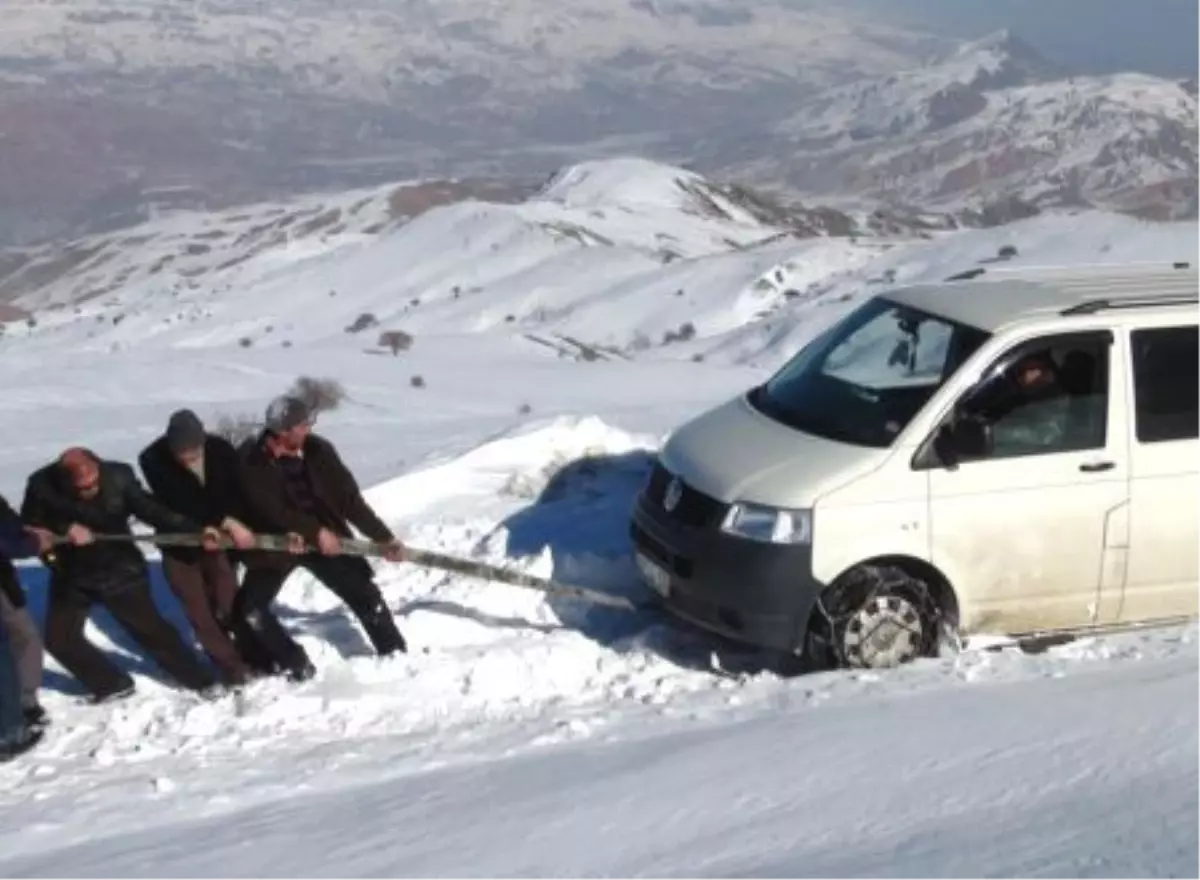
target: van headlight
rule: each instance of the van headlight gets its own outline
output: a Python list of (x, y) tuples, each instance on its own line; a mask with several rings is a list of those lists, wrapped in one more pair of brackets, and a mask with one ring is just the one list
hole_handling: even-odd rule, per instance
[(781, 544), (811, 544), (813, 530), (812, 511), (808, 509), (785, 509), (740, 502), (730, 507), (721, 525), (721, 530), (726, 533), (758, 541)]

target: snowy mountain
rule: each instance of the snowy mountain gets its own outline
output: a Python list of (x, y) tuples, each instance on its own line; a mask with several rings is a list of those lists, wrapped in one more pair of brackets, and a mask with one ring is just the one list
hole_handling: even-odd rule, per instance
[(676, 86), (706, 85), (728, 89), (752, 85), (768, 74), (826, 82), (843, 74), (851, 57), (855, 68), (867, 73), (892, 69), (937, 40), (839, 13), (831, 5), (764, 2), (733, 12), (710, 0), (638, 0), (620, 5), (591, 0), (516, 0), (502, 4), (463, 0), (408, 0), (404, 3), (232, 0), (181, 3), (169, 0), (77, 0), (68, 5), (42, 0), (20, 0), (9, 12), (0, 46), (10, 78), (23, 81), (84, 75), (133, 76), (170, 70), (253, 81), (289, 92), (350, 101), (388, 101), (412, 88), (453, 84), (459, 91), (490, 92), (489, 100), (506, 109), (511, 96), (585, 85), (602, 73), (610, 79), (635, 81), (647, 71)]
[[(12, 310), (5, 339), (48, 352), (69, 348), (94, 351), (219, 346), (288, 346), (349, 337), (357, 347), (380, 350), (381, 333), (398, 330), (411, 334), (499, 333), (576, 357), (631, 358), (647, 353), (694, 358), (776, 358), (794, 342), (792, 331), (809, 325), (814, 309), (849, 302), (883, 281), (923, 277), (925, 260), (909, 263), (909, 253), (961, 252), (958, 270), (995, 257), (1002, 243), (1023, 250), (1065, 221), (1051, 216), (972, 235), (916, 227), (879, 235), (840, 214), (839, 235), (828, 235), (831, 212), (788, 211), (738, 188), (719, 185), (687, 170), (633, 158), (570, 165), (532, 194), (497, 191), (493, 200), (459, 199), (457, 189), (413, 183), (208, 213), (183, 212), (119, 232), (93, 236), (66, 245), (0, 253), (0, 295)], [(1143, 259), (1188, 259), (1195, 224), (1154, 225), (1100, 214), (1074, 221), (1079, 259)]]
[[(460, 198), (463, 191), (437, 184), (403, 184), (208, 213), (182, 212), (115, 233), (92, 236), (62, 246), (0, 252), (0, 296), (11, 311), (8, 337), (49, 350), (81, 346), (91, 350), (231, 344), (286, 346), (348, 334), (369, 347), (388, 330), (425, 333), (501, 331), (584, 357), (634, 357), (651, 350), (699, 358), (723, 352), (737, 359), (758, 350), (763, 333), (774, 339), (789, 325), (792, 307), (841, 301), (878, 282), (881, 272), (903, 281), (903, 271), (887, 261), (906, 246), (924, 248), (937, 227), (899, 229), (881, 235), (847, 215), (782, 208), (741, 189), (719, 185), (684, 169), (630, 158), (565, 167), (534, 193), (495, 191), (492, 201)], [(1133, 254), (1144, 234), (1190, 253), (1189, 242), (1133, 221), (1093, 220), (1091, 246)], [(982, 239), (1019, 245), (1027, 236), (1014, 226)], [(995, 248), (976, 253), (972, 259), (995, 257)], [(1190, 226), (1166, 227), (1185, 235)]]
[(771, 146), (782, 159), (762, 155), (723, 172), (765, 182), (785, 178), (792, 187), (816, 198), (852, 193), (860, 197), (920, 205), (926, 209), (993, 206), (1011, 219), (1034, 206), (1096, 206), (1159, 218), (1195, 216), (1197, 177), (1197, 101), (1187, 84), (1134, 73), (1100, 77), (1065, 77), (1016, 36), (1001, 31), (915, 69), (830, 88), (800, 103), (778, 126)]
[[(256, 681), (241, 694), (203, 702), (172, 688), (105, 613), (94, 615), (87, 633), (136, 678), (138, 693), (113, 705), (80, 704), (77, 683), (49, 659), (43, 699), (54, 721), (39, 749), (0, 769), (0, 872), (7, 876), (86, 874), (155, 875), (641, 874), (1195, 875), (1196, 869), (1197, 626), (1086, 639), (1030, 655), (1002, 639), (892, 671), (783, 677), (736, 653), (715, 671), (712, 643), (648, 613), (597, 607), (412, 565), (377, 564), (377, 578), (411, 650), (383, 661), (372, 655), (346, 608), (304, 572), (292, 575), (278, 598), (279, 613), (319, 668), (310, 682)], [(678, 168), (630, 159), (568, 166), (535, 190), (467, 200), (445, 185), (418, 182), (208, 213), (186, 212), (10, 261), (2, 285), (28, 317), (6, 321), (0, 347), (0, 493), (17, 502), (27, 475), (71, 443), (131, 461), (178, 406), (192, 406), (211, 426), (259, 419), (268, 400), (303, 375), (335, 382), (344, 393), (318, 423), (366, 489), (368, 501), (407, 543), (639, 599), (646, 595), (630, 559), (628, 512), (665, 433), (684, 419), (751, 385), (864, 297), (889, 286), (995, 264), (1002, 249), (1012, 264), (1197, 260), (1197, 222), (1153, 223), (1097, 210), (1044, 215), (996, 228), (832, 236), (797, 228), (743, 194)], [(36, 617), (46, 612), (46, 570), (31, 565), (20, 572)], [(188, 632), (177, 602), (158, 576), (155, 599)]]
[(141, 210), (146, 202), (226, 204), (323, 186), (345, 188), (411, 176), (545, 173), (550, 167), (614, 149), (635, 151), (770, 117), (770, 108), (806, 89), (904, 68), (945, 41), (864, 20), (837, 4), (765, 0), (733, 10), (711, 0), (518, 0), (504, 3), (434, 0), (326, 2), (322, 0), (72, 0), (20, 0), (6, 4), (0, 46), (0, 238), (28, 240), (85, 225), (113, 227), (109, 215)]

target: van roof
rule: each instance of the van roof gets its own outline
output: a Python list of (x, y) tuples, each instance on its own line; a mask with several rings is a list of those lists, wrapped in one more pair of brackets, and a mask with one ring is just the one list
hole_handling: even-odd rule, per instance
[(1092, 314), (1112, 308), (1151, 310), (1190, 305), (1193, 317), (1200, 290), (1200, 276), (1196, 267), (1187, 263), (1157, 264), (1118, 264), (1090, 267), (1031, 267), (998, 269), (977, 267), (940, 282), (893, 288), (884, 294), (888, 299), (990, 332), (1020, 321), (1050, 316)]

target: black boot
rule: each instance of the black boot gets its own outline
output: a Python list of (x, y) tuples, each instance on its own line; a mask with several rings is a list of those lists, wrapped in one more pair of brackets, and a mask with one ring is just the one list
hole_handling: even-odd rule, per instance
[(26, 728), (25, 733), (14, 742), (6, 743), (0, 746), (0, 763), (9, 761), (27, 752), (36, 746), (43, 739), (44, 731), (40, 729), (32, 729)]
[(381, 599), (361, 616), (361, 621), (377, 653), (381, 656), (387, 656), (394, 653), (407, 653), (407, 646), (405, 640), (399, 631), (390, 610)]
[(116, 701), (126, 698), (132, 695), (136, 692), (136, 687), (131, 678), (127, 685), (120, 686), (117, 690), (94, 694), (89, 697), (88, 701), (93, 704), (98, 705)]
[(314, 677), (317, 669), (305, 655), (302, 660), (297, 661), (294, 665), (289, 668), (287, 672), (287, 678), (292, 681), (297, 683), (306, 681)]
[(49, 717), (44, 708), (40, 704), (32, 703), (24, 706), (23, 709), (24, 720), (27, 727), (35, 729), (42, 729), (49, 725), (50, 721)]

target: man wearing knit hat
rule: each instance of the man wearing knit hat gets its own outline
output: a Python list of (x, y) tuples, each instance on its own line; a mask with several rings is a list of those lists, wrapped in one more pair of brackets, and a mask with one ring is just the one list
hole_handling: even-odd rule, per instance
[[(222, 437), (208, 433), (199, 417), (190, 409), (180, 409), (170, 415), (165, 432), (141, 451), (138, 462), (151, 492), (172, 509), (207, 527), (217, 528), (230, 535), (237, 549), (245, 550), (254, 546), (254, 535), (237, 517), (242, 507), (240, 463), (233, 445)], [(237, 586), (234, 556), (225, 551), (207, 552), (195, 548), (163, 547), (162, 552), (164, 576), (182, 606), (200, 644), (221, 673), (224, 683), (235, 686), (245, 683), (250, 672), (231, 636), (230, 623)]]
[(250, 551), (244, 555), (247, 570), (235, 604), (235, 619), (239, 641), (254, 639), (274, 664), (295, 680), (310, 678), (315, 671), (305, 651), (283, 628), (270, 607), (288, 577), (298, 566), (307, 570), (344, 601), (359, 620), (379, 655), (406, 651), (406, 645), (374, 580), (370, 564), (360, 557), (340, 554), (342, 539), (352, 537), (351, 525), (389, 548), (385, 558), (396, 562), (404, 559), (404, 546), (364, 500), (357, 482), (329, 440), (311, 433), (316, 415), (302, 399), (288, 396), (275, 399), (267, 409), (264, 430), (241, 448), (248, 525), (258, 532), (293, 535), (298, 545), (293, 553)]

